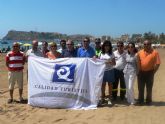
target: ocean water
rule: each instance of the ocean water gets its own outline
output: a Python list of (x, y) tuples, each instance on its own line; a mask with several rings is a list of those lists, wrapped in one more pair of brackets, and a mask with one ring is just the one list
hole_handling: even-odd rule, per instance
[[(15, 41), (9, 40), (1, 40), (0, 43), (0, 49), (7, 48), (9, 47), (12, 48), (13, 41), (14, 43)], [(31, 44), (33, 42), (29, 41), (16, 41), (18, 42), (23, 43), (21, 44), (30, 43)]]
[[(32, 41), (17, 41), (13, 40), (15, 41), (9, 40), (1, 40), (0, 43), (0, 50), (7, 49), (8, 48), (12, 49), (13, 42), (17, 42), (21, 43), (21, 48), (24, 48), (26, 51), (27, 49), (29, 47), (23, 46), (23, 44), (28, 43), (28, 44), (32, 44)], [(41, 48), (42, 42), (40, 42), (38, 43), (39, 47), (40, 48)], [(57, 43), (57, 46), (61, 45), (58, 43), (60, 42), (55, 42)], [(32, 47), (30, 46), (29, 46), (30, 49)], [(52, 42), (51, 40), (50, 42)], [(49, 42), (48, 41), (48, 43), (49, 43)]]
[[(15, 41), (9, 40), (7, 40), (3, 41), (5, 40), (0, 40), (0, 49), (2, 52), (5, 48), (5, 50), (8, 48), (10, 48), (11, 51), (13, 43), (13, 42), (17, 42), (14, 40)], [(23, 44), (28, 43), (28, 44), (32, 44), (32, 41), (16, 41), (22, 43), (21, 48), (22, 50), (22, 47), (25, 51), (30, 48), (32, 48), (30, 47), (32, 46), (28, 47), (23, 46)], [(95, 44), (96, 43), (92, 42), (90, 44), (91, 47), (95, 48)], [(57, 44), (58, 49), (57, 47), (58, 50), (60, 47), (60, 42), (58, 41), (57, 43), (56, 41)], [(77, 45), (79, 45), (77, 44), (81, 45), (81, 42), (78, 41), (74, 44)], [(42, 42), (39, 42), (39, 48), (41, 48)], [(52, 42), (51, 40), (50, 42)]]

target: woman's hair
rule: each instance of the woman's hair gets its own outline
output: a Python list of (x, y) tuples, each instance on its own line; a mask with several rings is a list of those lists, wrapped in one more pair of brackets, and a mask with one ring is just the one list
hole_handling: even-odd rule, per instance
[(50, 48), (52, 46), (56, 46), (57, 48), (57, 44), (55, 42), (51, 42), (50, 44)]
[[(128, 45), (129, 48), (129, 45), (132, 45), (134, 49), (134, 53), (137, 53), (138, 51), (135, 46), (135, 43), (131, 42), (129, 42)], [(128, 49), (128, 54), (130, 54), (129, 50)]]
[(110, 41), (109, 40), (105, 40), (103, 43), (102, 47), (101, 48), (103, 54), (105, 54), (105, 46), (109, 46), (110, 48), (108, 52), (110, 54), (112, 54), (112, 45)]

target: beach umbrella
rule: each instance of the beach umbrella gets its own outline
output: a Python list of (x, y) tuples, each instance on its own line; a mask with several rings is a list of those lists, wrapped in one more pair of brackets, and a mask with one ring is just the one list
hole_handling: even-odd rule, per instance
[(32, 46), (32, 45), (28, 43), (24, 43), (26, 44), (23, 44), (23, 46)]
[(20, 45), (24, 44), (20, 42), (16, 42), (20, 44), (18, 45)]
[(50, 45), (54, 42), (49, 42), (48, 45)]
[(38, 42), (39, 47), (41, 44), (42, 46), (42, 42)]

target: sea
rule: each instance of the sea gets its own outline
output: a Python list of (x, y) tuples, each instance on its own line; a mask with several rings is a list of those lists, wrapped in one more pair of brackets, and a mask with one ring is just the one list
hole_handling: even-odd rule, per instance
[[(0, 40), (0, 49), (2, 52), (6, 52), (6, 50), (9, 51), (12, 49), (12, 46), (14, 42), (16, 42), (20, 43), (20, 47), (21, 51), (26, 51), (32, 47), (33, 46), (24, 46), (24, 44), (32, 44), (32, 41), (24, 41), (20, 40), (22, 41), (10, 40)], [(38, 42), (39, 48), (41, 48), (42, 44), (42, 42)], [(59, 49), (60, 45), (59, 41), (56, 42)], [(52, 42), (51, 40), (50, 42)]]
[[(17, 41), (13, 40), (15, 41), (11, 40), (0, 40), (0, 49), (1, 51), (5, 51), (6, 49), (10, 49), (11, 51), (13, 43), (14, 42), (19, 42), (21, 45), (20, 44), (21, 48), (22, 50), (22, 48), (26, 50), (31, 48), (31, 46), (27, 47), (28, 46), (24, 46), (24, 44), (32, 44), (32, 41)], [(81, 46), (81, 41), (77, 41), (73, 43), (76, 45), (74, 46)], [(57, 49), (61, 48), (60, 47), (60, 41), (55, 40), (54, 42), (56, 42), (58, 48)], [(94, 48), (95, 48), (95, 46), (94, 42), (91, 42), (90, 45), (91, 46)], [(42, 42), (40, 42), (38, 43), (39, 47), (40, 49), (42, 45)], [(51, 41), (47, 43), (53, 42)]]
[[(20, 40), (22, 41), (8, 40), (0, 40), (0, 50), (3, 52), (7, 51), (6, 50), (10, 51), (12, 48), (13, 42), (19, 42), (21, 47), (20, 46), (21, 51), (25, 51), (31, 48), (33, 46), (27, 46), (29, 47), (23, 45), (26, 44), (32, 44), (32, 41), (24, 41)], [(55, 40), (54, 43), (55, 41), (57, 45), (57, 49), (61, 48), (60, 47), (60, 40)], [(74, 46), (81, 46), (81, 41), (77, 41), (73, 43), (76, 45)], [(91, 42), (90, 45), (92, 48), (95, 48), (95, 43), (93, 42)], [(42, 44), (43, 43), (39, 41), (38, 43), (39, 47), (40, 49), (42, 45)], [(53, 41), (49, 41), (48, 43), (52, 42)]]
[[(0, 40), (0, 50), (4, 49), (5, 47), (5, 49), (9, 48), (13, 48), (12, 47), (13, 42), (19, 42), (21, 45), (21, 47), (24, 47), (23, 43), (24, 44), (32, 44), (32, 41), (24, 41), (20, 40), (22, 41), (8, 40)], [(77, 41), (73, 43), (76, 45), (81, 45), (81, 41)], [(60, 41), (56, 40), (53, 42), (56, 42), (57, 46), (61, 47), (60, 46)], [(93, 41), (92, 43), (91, 41), (90, 46), (94, 47), (94, 45), (95, 45)], [(40, 48), (42, 44), (42, 43), (43, 42), (39, 42), (38, 44)], [(52, 42), (53, 41), (49, 41), (48, 43)], [(31, 49), (31, 46), (30, 47)]]
[(13, 43), (14, 42), (19, 42), (21, 44), (21, 48), (25, 47), (22, 45), (26, 43), (30, 44), (33, 42), (31, 41), (17, 41), (13, 40), (15, 41), (9, 40), (0, 40), (0, 49), (1, 51), (5, 51), (6, 49), (10, 49), (11, 51)]

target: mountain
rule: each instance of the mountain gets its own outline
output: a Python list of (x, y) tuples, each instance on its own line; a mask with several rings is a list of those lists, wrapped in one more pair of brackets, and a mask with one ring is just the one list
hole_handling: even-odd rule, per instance
[(56, 33), (52, 32), (40, 32), (32, 31), (26, 32), (28, 31), (22, 31), (10, 30), (5, 37), (4, 36), (2, 40), (21, 40), (30, 41), (35, 39), (42, 40), (47, 40), (62, 39), (68, 39), (77, 40), (81, 40), (86, 37), (95, 38), (92, 36), (87, 34), (87, 35), (78, 34), (74, 35), (70, 35), (54, 32)]

